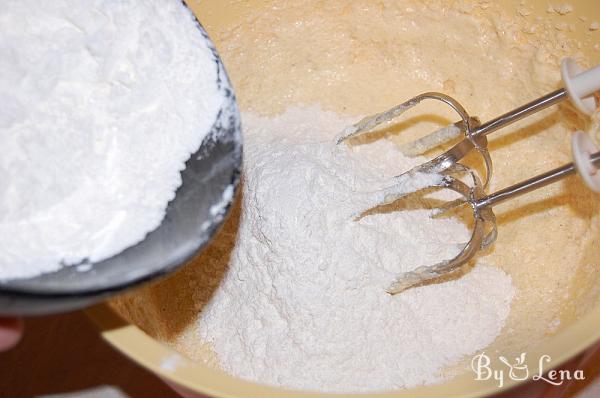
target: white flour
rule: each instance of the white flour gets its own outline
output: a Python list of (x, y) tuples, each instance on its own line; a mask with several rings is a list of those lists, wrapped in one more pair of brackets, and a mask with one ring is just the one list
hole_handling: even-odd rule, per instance
[[(420, 210), (374, 214), (353, 222), (353, 216), (373, 198), (360, 193), (384, 187), (391, 177), (423, 160), (405, 158), (394, 145), (384, 140), (351, 148), (334, 143), (334, 136), (353, 121), (315, 108), (289, 110), (274, 119), (244, 113), (245, 140), (245, 161), (242, 216), (228, 271), (198, 320), (199, 338), (212, 344), (222, 367), (235, 375), (260, 382), (301, 389), (351, 392), (381, 390), (435, 382), (444, 366), (452, 364), (490, 344), (500, 332), (509, 311), (514, 292), (510, 277), (497, 268), (479, 265), (461, 279), (410, 290), (396, 296), (391, 296), (384, 291), (396, 274), (457, 254), (456, 243), (466, 240), (468, 233), (464, 225), (454, 220), (431, 220), (426, 210)], [(206, 279), (199, 286), (212, 284)]]
[(7, 0), (3, 2), (0, 11), (0, 164), (0, 279), (30, 277), (84, 260), (97, 261), (107, 258), (136, 243), (161, 223), (167, 204), (180, 184), (180, 171), (191, 153), (197, 149), (210, 128), (222, 103), (217, 87), (217, 67), (207, 41), (197, 28), (191, 13), (177, 0), (68, 1)]

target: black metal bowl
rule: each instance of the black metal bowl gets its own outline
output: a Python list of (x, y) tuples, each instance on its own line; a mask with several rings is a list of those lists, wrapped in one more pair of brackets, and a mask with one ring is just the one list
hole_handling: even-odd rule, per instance
[[(234, 93), (222, 62), (204, 29), (198, 21), (198, 28), (209, 43), (213, 53), (219, 87), (224, 99), (224, 103), (218, 114), (210, 132), (203, 141), (198, 151), (191, 156), (182, 172), (182, 183), (166, 210), (166, 215), (159, 227), (147, 235), (143, 241), (106, 260), (93, 264), (89, 270), (84, 272), (77, 265), (65, 267), (57, 271), (32, 278), (0, 281), (0, 315), (39, 315), (67, 311), (90, 305), (133, 287), (160, 277), (172, 272), (196, 255), (209, 241), (224, 221), (236, 192), (240, 178), (242, 159), (242, 146), (240, 118)], [(217, 213), (212, 206), (219, 203), (224, 204)]]

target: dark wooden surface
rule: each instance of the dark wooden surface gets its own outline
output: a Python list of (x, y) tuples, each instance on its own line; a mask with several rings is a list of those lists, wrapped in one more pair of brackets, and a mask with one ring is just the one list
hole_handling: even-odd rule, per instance
[(0, 354), (0, 398), (25, 398), (43, 395), (73, 392), (103, 385), (115, 386), (127, 396), (134, 398), (141, 397), (159, 397), (169, 398), (178, 396), (157, 377), (133, 363), (102, 341), (92, 323), (80, 311), (67, 314), (29, 319), (25, 321), (25, 336), (17, 347), (12, 350)]

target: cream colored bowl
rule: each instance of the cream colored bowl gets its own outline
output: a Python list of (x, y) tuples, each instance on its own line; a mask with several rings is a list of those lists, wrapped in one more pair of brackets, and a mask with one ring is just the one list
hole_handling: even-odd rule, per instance
[[(190, 269), (203, 266), (200, 260), (196, 260), (174, 275), (152, 286), (143, 288), (114, 302), (89, 309), (88, 314), (100, 328), (104, 339), (130, 358), (163, 378), (195, 392), (222, 397), (278, 397), (283, 395), (291, 397), (326, 396), (322, 394), (285, 390), (243, 381), (216, 369), (214, 355), (204, 346), (193, 347), (178, 345), (176, 334), (192, 333), (188, 330), (198, 310), (185, 301)], [(509, 326), (487, 351), (495, 361), (499, 353), (511, 358), (526, 350), (526, 364), (530, 370), (529, 378), (536, 372), (541, 355), (548, 355), (551, 359), (545, 366), (545, 370), (557, 366), (587, 348), (600, 338), (600, 274), (597, 270), (600, 263), (600, 232), (596, 226), (589, 225), (586, 240), (576, 252), (579, 263), (569, 270), (546, 269), (544, 263), (531, 261), (505, 270), (511, 275), (516, 288), (535, 285), (539, 294), (522, 294), (514, 299)], [(593, 21), (600, 21), (600, 3), (586, 0), (569, 1), (574, 10), (566, 15), (547, 11), (548, 1), (502, 1), (502, 8), (516, 18), (541, 18), (551, 20), (567, 37), (578, 38), (582, 44), (578, 49), (589, 63), (600, 64), (600, 31), (592, 32), (588, 28)], [(245, 18), (249, 11), (266, 7), (265, 1), (205, 0), (201, 2), (190, 0), (189, 5), (196, 13), (218, 48), (226, 66), (238, 54), (251, 48), (231, 48), (230, 39), (254, 29)], [(466, 361), (457, 367), (462, 373), (444, 383), (401, 391), (364, 395), (372, 397), (468, 397), (483, 396), (500, 391), (497, 380), (476, 380)], [(373, 109), (363, 107), (349, 91), (339, 94), (346, 96), (336, 103), (347, 104), (350, 112), (378, 111), (399, 100), (389, 98), (373, 98)], [(229, 71), (243, 109), (254, 105), (253, 98), (246, 97), (247, 82), (230, 67)], [(581, 190), (581, 195), (568, 199), (584, 202), (588, 208), (597, 211), (600, 199), (582, 190), (581, 185), (570, 185), (576, 190)], [(562, 230), (539, 231), (540, 240), (545, 236), (560, 240)], [(551, 312), (555, 326), (542, 333)], [(501, 389), (512, 387), (518, 382), (507, 377)], [(275, 96), (270, 104), (275, 111), (282, 105)], [(511, 248), (500, 240), (496, 250)], [(305, 5), (305, 12), (311, 12), (305, 1), (292, 2)], [(177, 353), (176, 347), (195, 361)], [(502, 364), (495, 362), (490, 367), (500, 369)], [(327, 105), (337, 110), (334, 99)], [(341, 12), (346, 2), (338, 1)], [(561, 248), (553, 247), (557, 254), (561, 254)], [(271, 84), (266, 78), (264, 86)], [(526, 250), (516, 246), (514, 250)], [(577, 27), (571, 32), (569, 26)], [(227, 253), (214, 252), (222, 256)], [(278, 98), (285, 100), (285, 94)]]

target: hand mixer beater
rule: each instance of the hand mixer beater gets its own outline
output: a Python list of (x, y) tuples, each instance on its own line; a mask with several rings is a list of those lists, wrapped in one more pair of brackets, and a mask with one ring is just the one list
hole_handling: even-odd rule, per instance
[[(392, 186), (383, 191), (383, 200), (379, 205), (391, 203), (415, 191), (408, 188), (410, 179), (418, 174), (428, 174), (440, 178), (429, 178), (430, 185), (417, 187), (416, 191), (435, 189), (448, 189), (458, 194), (460, 198), (446, 203), (435, 210), (432, 215), (438, 215), (459, 206), (468, 205), (472, 210), (474, 221), (470, 239), (454, 258), (431, 265), (423, 265), (412, 271), (400, 274), (387, 290), (391, 295), (457, 271), (480, 251), (491, 245), (497, 237), (497, 226), (492, 207), (497, 204), (555, 182), (577, 172), (592, 190), (600, 193), (600, 153), (588, 135), (580, 131), (573, 134), (572, 147), (574, 162), (521, 182), (486, 196), (485, 189), (492, 176), (493, 166), (487, 147), (487, 135), (499, 129), (568, 98), (579, 111), (591, 115), (597, 106), (593, 94), (600, 89), (600, 65), (584, 72), (570, 57), (562, 61), (561, 71), (564, 88), (552, 92), (483, 124), (475, 117), (471, 117), (457, 100), (442, 93), (430, 92), (419, 95), (385, 112), (365, 118), (344, 131), (337, 142), (341, 142), (368, 132), (380, 124), (390, 121), (421, 102), (428, 99), (440, 101), (448, 105), (457, 112), (461, 120), (426, 136), (404, 147), (403, 152), (410, 154), (423, 152), (457, 136), (462, 132), (465, 138), (437, 157), (394, 178)], [(474, 170), (460, 162), (473, 148), (483, 157), (485, 168), (485, 176), (483, 183)]]

